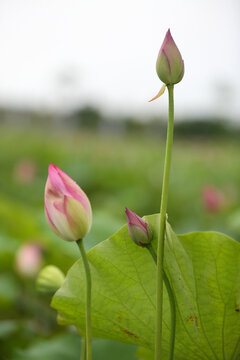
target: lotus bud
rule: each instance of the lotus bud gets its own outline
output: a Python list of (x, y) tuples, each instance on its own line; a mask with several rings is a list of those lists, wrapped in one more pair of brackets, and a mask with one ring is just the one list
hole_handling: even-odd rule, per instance
[(65, 277), (61, 270), (55, 266), (51, 265), (48, 265), (41, 270), (38, 276), (36, 284), (37, 290), (42, 293), (53, 295), (62, 285), (64, 281)]
[(67, 241), (75, 241), (84, 238), (91, 228), (92, 220), (92, 212), (90, 203), (88, 198), (81, 188), (66, 174), (56, 166), (50, 163), (48, 171), (48, 176), (45, 188), (45, 212), (47, 221), (49, 225), (58, 236)]
[(182, 80), (184, 73), (184, 63), (181, 55), (172, 37), (169, 29), (166, 34), (162, 45), (159, 52), (156, 65), (156, 70), (159, 77), (166, 85), (171, 85), (176, 84)]
[(126, 207), (125, 211), (127, 218), (128, 228), (131, 239), (138, 245), (144, 247), (148, 245), (151, 241), (152, 237), (152, 233), (150, 228), (148, 224), (141, 218), (136, 214), (127, 208)]

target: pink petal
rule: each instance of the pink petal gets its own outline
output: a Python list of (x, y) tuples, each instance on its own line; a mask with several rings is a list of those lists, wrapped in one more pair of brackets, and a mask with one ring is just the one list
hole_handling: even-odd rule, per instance
[(46, 218), (50, 226), (58, 235), (59, 233), (50, 215), (50, 210), (46, 200), (45, 201), (45, 212)]
[(65, 193), (66, 191), (65, 186), (62, 179), (59, 174), (59, 170), (55, 165), (51, 164), (49, 166), (48, 172), (51, 183), (56, 192)]
[(165, 48), (169, 42), (169, 41), (173, 41), (173, 39), (169, 28), (166, 34), (163, 42), (161, 47), (159, 51), (159, 53), (163, 51), (164, 51)]
[(84, 192), (78, 185), (75, 181), (70, 178), (69, 176), (56, 166), (50, 163), (49, 168), (49, 176), (52, 184), (55, 189), (63, 194), (63, 195), (71, 197), (79, 201), (88, 213), (91, 209), (90, 203), (88, 199), (88, 198)]

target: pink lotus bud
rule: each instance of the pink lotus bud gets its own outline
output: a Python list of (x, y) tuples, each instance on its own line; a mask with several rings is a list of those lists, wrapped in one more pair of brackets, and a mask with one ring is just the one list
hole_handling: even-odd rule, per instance
[(17, 271), (22, 275), (28, 277), (35, 277), (38, 272), (41, 266), (42, 262), (42, 251), (38, 244), (32, 243), (26, 243), (21, 246), (17, 252), (15, 260), (15, 263)]
[(88, 198), (81, 188), (66, 174), (56, 166), (50, 163), (48, 171), (48, 177), (45, 188), (45, 212), (48, 223), (58, 236), (67, 241), (75, 241), (84, 238), (89, 231), (92, 223), (92, 212), (90, 203)]
[(138, 245), (144, 247), (148, 245), (151, 241), (152, 237), (152, 233), (150, 228), (148, 224), (141, 218), (138, 215), (126, 208), (125, 211), (127, 218), (128, 228), (131, 239)]
[(156, 65), (156, 70), (159, 77), (166, 85), (171, 85), (176, 84), (182, 80), (184, 73), (184, 63), (181, 55), (172, 37), (169, 29), (166, 34), (162, 45), (159, 52)]

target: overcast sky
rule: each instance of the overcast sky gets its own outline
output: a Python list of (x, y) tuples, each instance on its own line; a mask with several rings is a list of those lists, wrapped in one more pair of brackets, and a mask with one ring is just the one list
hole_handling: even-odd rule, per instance
[(104, 109), (122, 112), (135, 112), (144, 114), (157, 113), (166, 108), (167, 95), (155, 102), (149, 104), (147, 100), (153, 97), (161, 87), (161, 83), (156, 74), (155, 69), (156, 58), (167, 29), (170, 28), (174, 39), (177, 44), (185, 62), (185, 75), (181, 83), (175, 86), (176, 107), (179, 115), (218, 113), (240, 119), (240, 0), (170, 0), (166, 1), (156, 0), (32, 0), (0, 0), (0, 104), (12, 104), (42, 107), (70, 107), (74, 104), (95, 103)]

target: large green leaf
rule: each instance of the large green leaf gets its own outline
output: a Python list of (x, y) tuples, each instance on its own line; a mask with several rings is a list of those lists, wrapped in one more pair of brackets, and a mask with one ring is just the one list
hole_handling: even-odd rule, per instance
[(154, 352), (151, 350), (140, 346), (137, 350), (135, 355), (136, 355), (139, 360), (153, 360), (154, 358)]
[[(177, 312), (175, 360), (196, 359), (211, 359), (238, 360), (240, 355), (240, 244), (223, 234), (212, 232), (197, 232), (185, 235), (177, 236), (167, 223), (165, 250), (165, 270), (172, 285), (176, 300)], [(154, 348), (156, 267), (151, 257), (146, 249), (136, 246), (131, 240), (128, 234), (127, 226), (123, 226), (115, 235), (91, 249), (88, 253), (93, 282), (92, 317), (94, 336), (112, 339), (140, 345), (151, 350)], [(81, 334), (84, 332), (84, 317), (85, 277), (81, 259), (74, 264), (70, 270), (62, 287), (53, 298), (52, 306), (59, 311), (59, 322), (63, 324), (72, 324), (77, 326)], [(163, 349), (163, 359), (167, 358), (169, 342), (170, 326), (170, 312), (167, 294), (164, 288)], [(157, 243), (158, 214), (146, 217), (153, 230), (153, 248)]]

